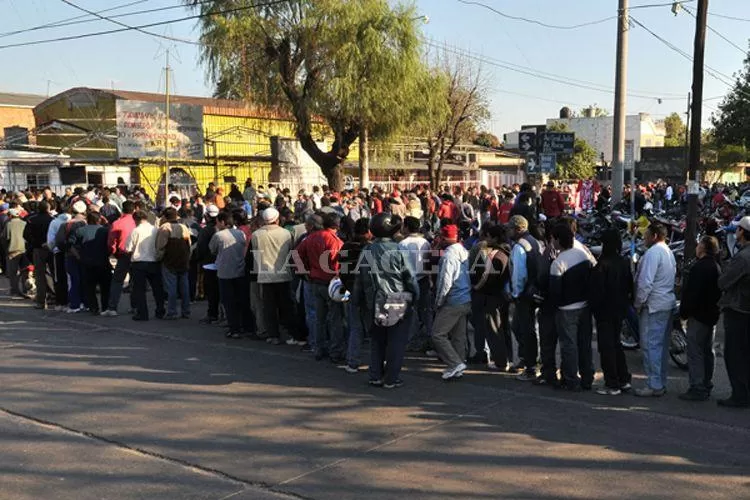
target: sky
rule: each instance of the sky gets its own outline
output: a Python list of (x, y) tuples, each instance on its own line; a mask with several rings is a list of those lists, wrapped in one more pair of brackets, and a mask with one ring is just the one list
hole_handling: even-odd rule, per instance
[[(426, 38), (457, 52), (479, 59), (491, 102), (491, 117), (485, 128), (498, 135), (519, 129), (521, 125), (543, 123), (548, 118), (556, 118), (562, 105), (577, 111), (592, 104), (612, 112), (614, 99), (617, 0), (476, 0), (508, 16), (527, 18), (531, 22), (505, 17), (486, 8), (456, 0), (416, 0), (417, 12), (430, 18), (428, 24), (418, 23)], [(10, 32), (86, 15), (61, 0), (0, 0), (0, 91), (52, 95), (77, 86), (164, 92), (165, 50), (170, 49), (174, 93), (209, 97), (212, 91), (195, 45), (166, 41), (135, 31), (21, 47), (6, 47), (13, 44), (118, 29), (112, 22), (86, 17), (93, 22), (15, 34)], [(674, 16), (669, 5), (645, 8), (632, 7), (671, 3), (666, 0), (629, 0), (633, 19), (672, 45), (671, 49), (637, 23), (629, 29), (628, 90), (627, 113), (648, 112), (657, 120), (673, 112), (685, 114), (692, 78), (692, 63), (673, 49), (692, 55), (696, 20), (686, 11)], [(706, 64), (712, 70), (705, 76), (703, 118), (704, 127), (727, 91), (731, 76), (742, 68), (750, 25), (750, 0), (710, 0), (709, 15), (706, 51)], [(69, 0), (74, 4), (92, 11), (110, 10), (101, 14), (107, 16), (173, 6), (180, 8), (117, 18), (122, 24), (139, 25), (189, 16), (179, 0)], [(149, 29), (161, 34), (194, 41), (199, 37), (195, 19)], [(697, 0), (683, 3), (694, 14), (697, 9)], [(554, 29), (606, 20), (574, 29)], [(720, 15), (741, 18), (746, 21), (728, 19)]]

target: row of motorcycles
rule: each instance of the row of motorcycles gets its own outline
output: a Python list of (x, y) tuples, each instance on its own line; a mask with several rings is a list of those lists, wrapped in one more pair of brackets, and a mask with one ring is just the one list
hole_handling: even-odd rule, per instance
[[(630, 259), (634, 267), (647, 248), (638, 229), (647, 227), (651, 222), (661, 222), (668, 230), (667, 244), (674, 254), (677, 265), (675, 289), (678, 298), (684, 274), (693, 262), (685, 262), (685, 241), (684, 234), (687, 223), (686, 210), (681, 206), (676, 206), (666, 210), (654, 210), (650, 203), (646, 203), (641, 214), (635, 220), (628, 207), (620, 206), (613, 210), (606, 208), (601, 211), (590, 211), (577, 216), (578, 230), (577, 239), (587, 246), (596, 257), (601, 254), (601, 235), (605, 230), (613, 228), (619, 230), (623, 243), (622, 254)], [(739, 206), (728, 203), (714, 209), (707, 209), (699, 216), (698, 239), (705, 235), (715, 236), (719, 241), (722, 261), (729, 259), (737, 252), (735, 233), (739, 221), (743, 216), (750, 215), (750, 206)], [(671, 358), (678, 368), (688, 370), (686, 325), (678, 315), (679, 301), (673, 313), (669, 352)], [(638, 349), (640, 341), (639, 319), (636, 310), (631, 307), (621, 328), (621, 343), (625, 349)]]

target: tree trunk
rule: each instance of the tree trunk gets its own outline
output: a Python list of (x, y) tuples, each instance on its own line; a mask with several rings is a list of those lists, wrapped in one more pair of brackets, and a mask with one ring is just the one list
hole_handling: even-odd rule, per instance
[(332, 192), (341, 192), (344, 188), (344, 180), (343, 159), (341, 162), (328, 169), (323, 172), (326, 177), (328, 181), (328, 186)]
[(369, 142), (368, 131), (366, 127), (363, 127), (359, 137), (359, 159), (360, 181), (360, 188), (365, 188), (369, 189), (370, 185), (369, 176)]

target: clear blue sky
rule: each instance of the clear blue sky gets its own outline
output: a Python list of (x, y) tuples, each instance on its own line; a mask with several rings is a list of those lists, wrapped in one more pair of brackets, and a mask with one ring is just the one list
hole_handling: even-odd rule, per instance
[[(175, 92), (190, 95), (211, 95), (204, 69), (198, 64), (198, 47), (180, 43), (175, 44), (132, 31), (125, 33), (26, 47), (0, 48), (0, 91), (39, 93), (57, 93), (75, 86), (110, 87), (146, 91), (164, 91), (162, 71), (164, 48), (175, 47), (178, 60), (173, 60)], [(558, 30), (500, 16), (481, 7), (463, 4), (456, 0), (418, 0), (418, 10), (431, 19), (423, 28), (425, 35), (460, 51), (468, 51), (496, 62), (511, 63), (567, 81), (574, 79), (610, 89), (614, 87), (614, 64), (616, 19), (574, 30)], [(484, 63), (484, 70), (490, 89), (492, 118), (487, 127), (499, 135), (525, 124), (539, 123), (558, 114), (560, 107), (566, 104), (574, 109), (593, 104), (613, 110), (613, 93), (578, 88)], [(630, 30), (629, 91), (653, 97), (628, 97), (628, 113), (648, 112), (659, 118), (674, 111), (685, 113), (685, 97), (691, 86), (691, 63), (637, 25)], [(64, 19), (83, 14), (59, 0), (0, 0), (0, 45), (65, 36), (118, 28), (105, 20), (3, 37), (8, 32)], [(617, 0), (478, 0), (505, 13), (555, 25), (575, 25), (616, 15)], [(633, 17), (679, 48), (692, 55), (695, 20), (684, 12), (675, 17), (668, 6), (632, 10)], [(705, 63), (719, 72), (730, 76), (742, 67), (743, 53), (709, 31)], [(750, 24), (709, 15), (709, 25), (740, 47), (746, 47)], [(711, 0), (709, 12), (750, 19), (750, 0)], [(122, 22), (134, 25), (184, 17), (187, 12), (183, 8), (145, 15), (118, 18)], [(193, 40), (198, 39), (194, 21), (152, 28), (159, 33)], [(180, 0), (145, 0), (104, 15), (179, 5)], [(95, 12), (138, 0), (72, 0), (77, 4)], [(704, 93), (706, 98), (725, 95), (728, 87), (707, 74)], [(720, 100), (706, 101), (704, 124)], [(631, 0), (631, 6), (666, 2), (662, 0)], [(697, 1), (684, 3), (695, 13)], [(664, 99), (659, 105), (657, 95)]]

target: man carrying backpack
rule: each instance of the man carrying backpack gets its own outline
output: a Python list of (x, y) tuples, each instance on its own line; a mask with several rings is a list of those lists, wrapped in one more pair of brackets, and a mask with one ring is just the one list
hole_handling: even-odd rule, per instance
[(529, 223), (526, 218), (520, 215), (514, 215), (509, 222), (511, 236), (515, 243), (511, 252), (511, 296), (515, 306), (515, 311), (513, 317), (513, 329), (518, 345), (518, 352), (519, 362), (514, 366), (524, 371), (516, 378), (522, 381), (533, 381), (537, 379), (536, 369), (538, 354), (538, 344), (535, 320), (535, 315), (540, 297), (539, 292), (542, 286), (544, 267), (541, 263), (543, 259), (543, 246), (529, 232)]

